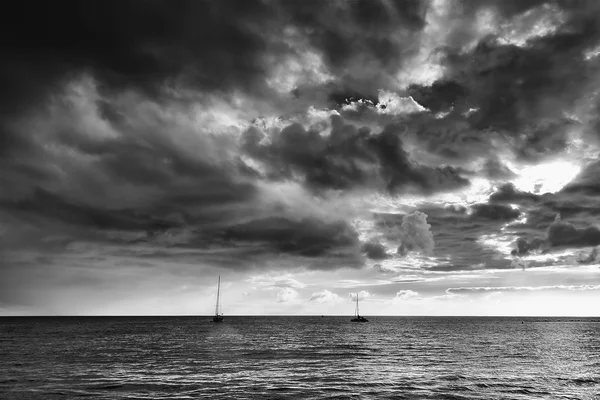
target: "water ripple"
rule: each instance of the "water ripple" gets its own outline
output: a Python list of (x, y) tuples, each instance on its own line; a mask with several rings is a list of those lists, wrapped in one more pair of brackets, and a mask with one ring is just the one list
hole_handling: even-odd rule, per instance
[(369, 324), (351, 324), (346, 317), (230, 317), (222, 324), (211, 324), (204, 318), (0, 318), (0, 398), (17, 399), (91, 398), (98, 399), (255, 399), (301, 398), (306, 399), (504, 399), (600, 399), (600, 325), (597, 319), (558, 319), (374, 317)]

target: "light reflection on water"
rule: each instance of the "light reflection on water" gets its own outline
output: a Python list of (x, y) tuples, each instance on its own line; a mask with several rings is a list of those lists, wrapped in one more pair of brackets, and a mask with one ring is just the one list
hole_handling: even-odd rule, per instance
[(518, 318), (372, 317), (369, 324), (351, 324), (348, 317), (230, 317), (222, 324), (211, 324), (208, 317), (105, 318), (101, 317), (69, 318), (0, 318), (0, 398), (68, 398), (82, 396), (105, 399), (224, 398), (349, 398), (436, 398), (491, 399), (568, 398), (589, 399), (600, 397), (600, 320), (581, 318)]

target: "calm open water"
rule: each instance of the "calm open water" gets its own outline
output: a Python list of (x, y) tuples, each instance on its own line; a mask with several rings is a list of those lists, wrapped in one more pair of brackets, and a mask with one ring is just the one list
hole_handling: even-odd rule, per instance
[(0, 318), (0, 399), (58, 399), (85, 397), (96, 399), (178, 399), (219, 398), (242, 399), (256, 398), (279, 399), (386, 398), (403, 399), (600, 399), (600, 318), (480, 318), (458, 317), (371, 317), (367, 324), (351, 323), (347, 317), (227, 317), (222, 325), (211, 323), (207, 317), (28, 317), (24, 318)]

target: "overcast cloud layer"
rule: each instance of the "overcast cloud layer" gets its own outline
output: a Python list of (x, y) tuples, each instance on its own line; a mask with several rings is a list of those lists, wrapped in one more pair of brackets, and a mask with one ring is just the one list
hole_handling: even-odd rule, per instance
[(50, 5), (21, 3), (0, 18), (8, 34), (0, 38), (3, 53), (0, 82), (0, 314), (186, 314), (211, 313), (216, 275), (221, 274), (228, 314), (352, 312), (350, 293), (362, 292), (365, 312), (429, 314), (508, 314), (514, 302), (531, 299), (527, 313), (546, 313), (549, 301), (571, 306), (560, 313), (594, 313), (588, 304), (599, 296), (600, 272), (596, 246), (600, 246), (600, 4), (595, 1), (241, 1), (63, 1)]

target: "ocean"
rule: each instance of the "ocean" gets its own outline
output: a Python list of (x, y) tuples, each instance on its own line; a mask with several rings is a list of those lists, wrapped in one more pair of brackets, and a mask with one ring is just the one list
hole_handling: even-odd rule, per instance
[(209, 317), (0, 317), (0, 399), (65, 399), (86, 397), (93, 399), (525, 399), (600, 399), (600, 318), (408, 317), (369, 317), (370, 323), (350, 323), (350, 316), (272, 317), (226, 317), (222, 324), (211, 323)]

